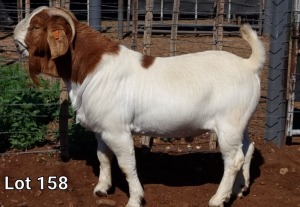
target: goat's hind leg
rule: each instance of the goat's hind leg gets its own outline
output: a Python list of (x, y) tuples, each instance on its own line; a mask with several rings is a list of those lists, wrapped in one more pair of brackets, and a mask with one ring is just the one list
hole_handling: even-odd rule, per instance
[(243, 143), (243, 147), (242, 149), (245, 157), (245, 161), (242, 167), (238, 173), (233, 187), (233, 194), (239, 196), (237, 197), (242, 197), (244, 192), (249, 188), (250, 180), (250, 165), (252, 157), (253, 154), (255, 149), (254, 144), (254, 143), (250, 141), (249, 137), (248, 132), (246, 129), (244, 133)]
[(217, 191), (215, 195), (211, 198), (209, 202), (209, 206), (223, 206), (223, 202), (228, 202), (232, 193), (232, 189), (237, 173), (241, 168), (244, 162), (244, 155), (242, 149), (242, 132), (235, 130), (235, 127), (230, 127), (230, 126), (225, 129), (221, 129), (217, 132), (218, 136), (218, 141), (223, 158), (224, 162), (224, 173), (221, 182)]
[(106, 196), (108, 191), (112, 184), (111, 175), (111, 160), (113, 156), (113, 153), (103, 141), (100, 134), (96, 134), (96, 136), (98, 144), (97, 150), (97, 154), (100, 164), (100, 170), (99, 179), (98, 183), (94, 189), (94, 194), (101, 197), (102, 196)]

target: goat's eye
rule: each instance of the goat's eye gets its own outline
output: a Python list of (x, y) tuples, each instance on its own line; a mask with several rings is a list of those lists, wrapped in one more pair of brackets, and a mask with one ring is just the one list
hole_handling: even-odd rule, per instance
[(40, 25), (33, 25), (32, 29), (40, 29)]

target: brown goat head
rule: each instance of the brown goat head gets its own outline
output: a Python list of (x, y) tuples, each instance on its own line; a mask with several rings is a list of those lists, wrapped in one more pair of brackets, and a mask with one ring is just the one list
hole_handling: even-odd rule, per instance
[[(53, 15), (49, 14), (49, 10), (44, 10), (35, 15), (31, 20), (29, 25), (28, 32), (25, 38), (25, 42), (28, 46), (29, 58), (29, 74), (34, 83), (38, 84), (38, 80), (37, 76), (40, 72), (51, 76), (58, 77), (67, 78), (66, 75), (67, 71), (60, 71), (57, 69), (61, 69), (64, 67), (58, 67), (60, 63), (66, 67), (70, 67), (71, 58), (65, 58), (71, 56), (67, 54), (70, 50), (69, 49), (74, 37), (74, 22), (76, 19), (71, 15), (68, 21), (64, 17), (57, 15)], [(58, 60), (62, 57), (65, 57), (64, 62)], [(73, 21), (73, 25), (70, 25), (70, 21)], [(69, 68), (64, 68), (67, 70)]]

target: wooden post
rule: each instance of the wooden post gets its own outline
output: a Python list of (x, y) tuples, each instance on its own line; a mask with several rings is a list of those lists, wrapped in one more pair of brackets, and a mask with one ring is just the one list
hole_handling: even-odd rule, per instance
[(66, 9), (70, 10), (70, 0), (62, 0), (62, 2), (61, 6)]
[(138, 0), (133, 0), (133, 4), (132, 7), (133, 5), (132, 14), (132, 42), (131, 49), (136, 50), (137, 46), (137, 41), (138, 19)]
[(152, 30), (153, 16), (153, 0), (146, 0), (146, 9), (145, 22), (144, 39), (144, 43), (143, 54), (150, 55), (151, 39)]
[(60, 0), (50, 0), (49, 3), (49, 7), (60, 7), (61, 3), (60, 5)]
[[(215, 1), (216, 13), (216, 17), (214, 22), (213, 45), (213, 49), (216, 50), (222, 50), (223, 46), (223, 31), (224, 13), (224, 0), (217, 0)], [(217, 145), (217, 136), (215, 132), (212, 132), (211, 136), (210, 137), (209, 146), (210, 150), (212, 150), (216, 149)]]
[(171, 35), (170, 48), (170, 56), (175, 56), (176, 54), (176, 42), (177, 38), (178, 22), (179, 14), (180, 0), (174, 0), (173, 8), (172, 23)]
[(216, 8), (217, 6), (216, 18), (214, 24), (214, 31), (213, 38), (214, 40), (213, 49), (218, 50), (222, 50), (223, 44), (223, 31), (224, 13), (224, 0), (216, 0)]
[(59, 124), (59, 130), (60, 144), (61, 158), (64, 162), (65, 161), (69, 160), (70, 156), (69, 151), (68, 129), (68, 93), (66, 85), (62, 79), (60, 82), (60, 105)]
[(23, 19), (22, 6), (22, 0), (17, 0), (17, 12), (18, 16), (17, 14), (18, 18), (18, 22), (19, 22)]
[(27, 17), (30, 13), (30, 0), (25, 0), (25, 17)]
[[(144, 39), (144, 43), (143, 54), (150, 55), (151, 39), (152, 30), (153, 16), (153, 0), (146, 0), (146, 9), (145, 22)], [(153, 143), (153, 138), (148, 136), (142, 136), (141, 140), (142, 146), (144, 149), (144, 153), (147, 153), (151, 147), (151, 143)]]
[[(59, 133), (60, 145), (61, 159), (64, 161), (68, 161), (70, 158), (69, 146), (68, 133), (68, 93), (67, 88), (65, 83), (62, 79), (60, 82), (60, 103), (59, 124)], [(69, 0), (52, 0), (48, 3), (50, 7), (60, 7), (68, 9), (69, 7)]]

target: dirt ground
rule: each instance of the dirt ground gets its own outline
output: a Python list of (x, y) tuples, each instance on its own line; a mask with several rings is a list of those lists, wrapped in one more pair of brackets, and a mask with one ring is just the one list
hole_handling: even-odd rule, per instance
[[(99, 172), (99, 163), (96, 158), (95, 143), (89, 152), (72, 154), (72, 159), (68, 162), (62, 162), (58, 153), (51, 151), (45, 153), (46, 150), (52, 150), (52, 146), (32, 149), (29, 154), (19, 154), (14, 151), (0, 155), (0, 207), (45, 207), (49, 206), (86, 207), (99, 206), (99, 198), (94, 197), (92, 193), (93, 189), (97, 183)], [(138, 173), (145, 191), (145, 207), (198, 207), (207, 206), (209, 199), (213, 196), (217, 189), (223, 173), (223, 163), (220, 152), (203, 150), (205, 143), (198, 142), (200, 138), (191, 143), (187, 143), (181, 140), (170, 143), (164, 143), (160, 141), (155, 141), (151, 153), (145, 154), (139, 146), (139, 140), (135, 141), (137, 145), (136, 152)], [(265, 93), (266, 68), (262, 74), (262, 97), (257, 110), (250, 122), (249, 129), (252, 139), (256, 144), (256, 148), (251, 166), (251, 188), (242, 199), (232, 199), (225, 206), (242, 207), (251, 207), (264, 206), (280, 207), (284, 206), (295, 207), (300, 207), (300, 140), (296, 138), (292, 144), (281, 149), (276, 148), (273, 144), (264, 140), (264, 115), (265, 101), (263, 97)], [(114, 160), (113, 167), (113, 186), (107, 198), (113, 206), (124, 206), (128, 199), (128, 187), (124, 176)], [(180, 53), (199, 51), (211, 48), (211, 36), (179, 36), (180, 43), (177, 47)], [(246, 58), (250, 51), (240, 37), (227, 37), (224, 44), (225, 50), (234, 52)], [(153, 45), (152, 54), (156, 56), (160, 55), (169, 56), (165, 51), (169, 51), (169, 40), (162, 35), (152, 39)], [(131, 38), (129, 37), (120, 42), (130, 46)], [(106, 34), (110, 37), (115, 38), (114, 34)], [(267, 46), (268, 38), (263, 38)], [(37, 151), (43, 151), (43, 153), (33, 153)], [(202, 140), (208, 139), (202, 136)], [(140, 39), (138, 45), (142, 44)]]
[[(0, 162), (0, 206), (9, 207), (36, 207), (45, 206), (89, 207), (96, 206), (100, 199), (93, 196), (92, 191), (97, 183), (99, 171), (99, 165), (94, 149), (89, 153), (74, 157), (68, 162), (61, 162), (59, 154), (54, 153), (11, 155), (2, 156)], [(154, 207), (198, 207), (207, 206), (209, 200), (214, 194), (220, 182), (223, 171), (223, 163), (219, 152), (201, 152), (185, 154), (172, 154), (151, 152), (147, 155), (143, 154), (142, 149), (136, 148), (138, 174), (145, 190), (145, 206)], [(244, 207), (270, 206), (274, 207), (291, 206), (300, 206), (300, 163), (299, 159), (300, 145), (295, 144), (278, 149), (269, 143), (265, 144), (260, 141), (256, 143), (256, 149), (251, 166), (251, 186), (245, 197), (241, 199), (233, 199), (225, 206)], [(114, 160), (113, 169), (113, 186), (107, 198), (117, 203), (110, 206), (125, 206), (128, 199), (128, 187), (124, 177)], [(57, 183), (56, 188), (52, 183), (48, 183), (49, 178)], [(54, 187), (54, 191), (47, 189), (47, 186)], [(65, 176), (67, 179), (66, 186), (63, 182)], [(22, 186), (24, 182), (23, 190), (15, 189)], [(6, 188), (15, 188), (10, 190)]]

